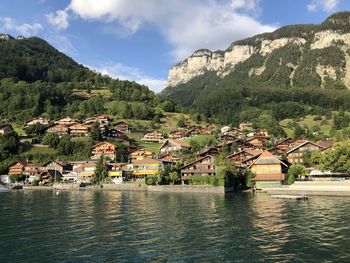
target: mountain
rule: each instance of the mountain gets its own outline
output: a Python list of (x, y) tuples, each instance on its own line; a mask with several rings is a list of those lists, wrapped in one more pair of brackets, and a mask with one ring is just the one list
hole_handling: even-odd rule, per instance
[(82, 81), (87, 79), (95, 74), (85, 67), (79, 64), (69, 57), (60, 52), (49, 44), (44, 40), (37, 37), (24, 38), (22, 35), (14, 39), (11, 35), (1, 34), (0, 37), (0, 79), (7, 78), (12, 78), (29, 82), (33, 82), (38, 80), (54, 82), (69, 81)]
[[(324, 22), (318, 25), (311, 24), (305, 25), (292, 25), (283, 27), (271, 33), (266, 33), (232, 43), (229, 48), (224, 51), (213, 51), (202, 49), (195, 52), (188, 58), (172, 67), (169, 72), (168, 87), (163, 91), (162, 95), (178, 103), (195, 109), (209, 117), (213, 116), (229, 122), (236, 122), (245, 118), (239, 114), (246, 109), (253, 107), (272, 111), (275, 116), (276, 112), (271, 106), (285, 102), (295, 102), (304, 110), (311, 110), (307, 106), (319, 106), (325, 108), (347, 107), (349, 102), (347, 92), (350, 87), (350, 12), (341, 12), (328, 17)], [(281, 107), (287, 105), (276, 105)], [(315, 96), (319, 96), (318, 100)]]

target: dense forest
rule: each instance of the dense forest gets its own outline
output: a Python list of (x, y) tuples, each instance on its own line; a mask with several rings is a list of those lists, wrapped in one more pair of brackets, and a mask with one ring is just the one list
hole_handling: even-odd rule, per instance
[[(163, 108), (170, 104), (170, 109), (174, 109), (173, 105), (151, 91), (146, 86), (130, 81), (123, 81), (109, 77), (93, 71), (79, 64), (38, 37), (24, 38), (15, 38), (8, 36), (0, 39), (0, 114), (5, 120), (22, 124), (37, 116), (43, 116), (52, 119), (65, 115), (69, 115), (81, 119), (95, 114), (108, 113), (126, 118), (151, 119), (155, 116), (155, 107)], [(92, 91), (102, 89), (109, 91), (109, 97), (91, 93)], [(107, 103), (111, 106), (106, 108)]]

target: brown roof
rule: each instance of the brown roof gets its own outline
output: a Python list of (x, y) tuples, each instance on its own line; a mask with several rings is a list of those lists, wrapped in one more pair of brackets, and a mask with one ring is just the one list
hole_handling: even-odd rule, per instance
[(159, 164), (163, 163), (161, 161), (149, 158), (143, 158), (145, 159), (138, 160), (134, 160), (133, 159), (132, 164), (153, 164), (155, 163)]
[(269, 151), (265, 150), (251, 165), (262, 165), (279, 164), (284, 164), (282, 165), (286, 166), (288, 166), (284, 163), (279, 159), (275, 156), (270, 153)]

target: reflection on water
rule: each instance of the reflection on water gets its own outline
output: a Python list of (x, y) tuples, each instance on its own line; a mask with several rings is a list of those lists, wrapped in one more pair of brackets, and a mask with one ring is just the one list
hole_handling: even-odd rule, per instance
[(0, 242), (0, 262), (90, 262), (131, 261), (212, 262), (350, 262), (350, 257), (347, 251), (349, 246), (350, 228), (349, 224), (350, 198), (311, 197), (307, 203), (291, 200), (275, 200), (263, 194), (253, 196), (249, 194), (223, 195), (127, 192), (114, 192), (92, 191), (61, 192), (57, 195), (55, 191), (25, 191), (0, 194), (1, 235)]

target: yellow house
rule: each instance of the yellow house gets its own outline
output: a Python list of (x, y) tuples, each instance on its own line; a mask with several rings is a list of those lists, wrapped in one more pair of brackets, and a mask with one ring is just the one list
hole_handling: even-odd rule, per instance
[(111, 179), (113, 183), (120, 184), (118, 183), (123, 183), (123, 168), (124, 168), (126, 164), (124, 163), (108, 163), (107, 166), (109, 170), (108, 175)]
[(162, 162), (157, 160), (148, 158), (146, 158), (139, 160), (135, 160), (127, 166), (127, 170), (132, 172), (133, 175), (137, 177), (142, 178), (149, 176), (152, 176), (158, 174), (163, 169), (163, 165)]
[(133, 151), (133, 152), (129, 154), (129, 158), (131, 161), (132, 163), (135, 160), (141, 160), (147, 158), (152, 158), (153, 156), (153, 152), (149, 151), (151, 150), (143, 149), (139, 149), (135, 151)]
[(268, 151), (264, 151), (250, 166), (250, 170), (255, 174), (254, 180), (256, 183), (256, 187), (259, 188), (269, 187), (276, 186), (280, 186), (282, 182), (285, 178), (285, 174), (283, 172), (284, 168), (287, 168), (287, 165)]

